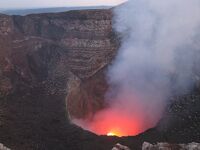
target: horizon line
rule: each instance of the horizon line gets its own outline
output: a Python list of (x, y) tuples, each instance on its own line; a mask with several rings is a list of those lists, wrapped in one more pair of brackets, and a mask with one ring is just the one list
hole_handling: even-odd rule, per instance
[(51, 6), (47, 7), (49, 6), (39, 7), (15, 7), (1, 8), (0, 6), (0, 10), (15, 10), (30, 9), (39, 9), (54, 8), (71, 8), (86, 7), (113, 7), (121, 4), (117, 4), (115, 5), (85, 5), (79, 6), (75, 5), (69, 6), (57, 6), (53, 7), (55, 6)]

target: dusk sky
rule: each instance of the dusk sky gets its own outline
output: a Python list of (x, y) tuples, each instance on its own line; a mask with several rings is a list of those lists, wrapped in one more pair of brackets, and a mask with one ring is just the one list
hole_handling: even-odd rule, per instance
[(0, 8), (26, 8), (43, 7), (59, 7), (76, 6), (86, 6), (103, 5), (116, 5), (121, 3), (126, 0), (0, 0)]

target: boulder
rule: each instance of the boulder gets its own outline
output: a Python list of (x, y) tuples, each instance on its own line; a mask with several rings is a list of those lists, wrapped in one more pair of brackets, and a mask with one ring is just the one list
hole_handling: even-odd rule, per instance
[(8, 148), (1, 143), (0, 144), (0, 150), (12, 150)]
[(154, 145), (147, 142), (144, 142), (142, 146), (142, 150), (200, 150), (200, 143), (195, 143), (195, 142), (187, 144), (176, 144), (162, 143), (158, 143)]
[(130, 148), (128, 148), (128, 147), (123, 145), (119, 143), (118, 143), (111, 149), (114, 150), (130, 150)]

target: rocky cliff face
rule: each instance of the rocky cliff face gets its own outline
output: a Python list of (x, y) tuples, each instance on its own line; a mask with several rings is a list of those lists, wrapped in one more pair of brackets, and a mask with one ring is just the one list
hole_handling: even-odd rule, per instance
[[(47, 94), (69, 94), (67, 101), (70, 113), (76, 116), (86, 115), (88, 113), (77, 114), (75, 106), (86, 111), (89, 107), (97, 109), (103, 106), (103, 104), (94, 98), (96, 96), (88, 97), (87, 91), (86, 87), (96, 91), (97, 96), (102, 94), (97, 93), (105, 90), (105, 83), (99, 83), (103, 81), (93, 81), (93, 75), (97, 74), (101, 74), (101, 80), (103, 80), (103, 73), (101, 70), (107, 66), (115, 54), (118, 45), (112, 29), (112, 12), (109, 10), (93, 10), (91, 11), (74, 11), (66, 13), (48, 14), (21, 16), (12, 16), (0, 15), (0, 43), (2, 46), (0, 49), (1, 56), (0, 57), (0, 81), (0, 91), (1, 95), (8, 95), (14, 92), (20, 92), (24, 93), (30, 89), (37, 88), (42, 86)], [(86, 79), (91, 83), (88, 87), (82, 82), (87, 82)], [(84, 101), (77, 105), (83, 96)], [(104, 84), (102, 88), (99, 84)], [(95, 91), (90, 91), (93, 95)], [(90, 82), (99, 82), (94, 84)], [(79, 92), (79, 96), (75, 94)]]
[[(67, 114), (71, 117), (83, 118), (95, 112), (104, 107), (103, 96), (107, 88), (104, 73), (106, 66), (110, 63), (116, 52), (119, 43), (112, 28), (112, 10), (86, 10), (84, 11), (72, 11), (64, 13), (31, 15), (25, 16), (9, 16), (1, 14), (0, 17), (0, 96), (0, 140), (6, 144), (10, 145), (14, 145), (14, 149), (36, 149), (37, 143), (43, 148), (46, 147), (39, 141), (47, 141), (43, 143), (54, 143), (55, 148), (57, 139), (52, 135), (60, 138), (61, 143), (76, 145), (75, 149), (81, 149), (81, 144), (73, 144), (73, 135), (77, 138), (90, 138), (87, 134), (76, 127), (71, 127), (68, 120)], [(57, 149), (62, 149), (63, 144), (58, 144)], [(95, 140), (94, 134), (90, 136)], [(74, 135), (78, 133), (84, 136)], [(76, 143), (83, 140), (75, 140)], [(27, 140), (33, 141), (28, 144)], [(46, 135), (50, 140), (45, 139)], [(48, 135), (49, 133), (53, 136)]]

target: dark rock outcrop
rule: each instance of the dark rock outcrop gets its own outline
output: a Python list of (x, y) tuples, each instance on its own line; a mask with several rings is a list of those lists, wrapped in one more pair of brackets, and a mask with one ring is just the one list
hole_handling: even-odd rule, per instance
[(118, 143), (111, 149), (114, 150), (131, 150), (126, 146), (122, 145)]
[(0, 150), (11, 150), (5, 146), (1, 143), (0, 144)]
[(144, 142), (142, 148), (142, 150), (199, 150), (200, 148), (200, 144), (198, 143), (196, 143), (192, 142), (194, 143), (184, 144), (176, 144), (162, 143), (158, 143), (154, 145), (146, 142)]

